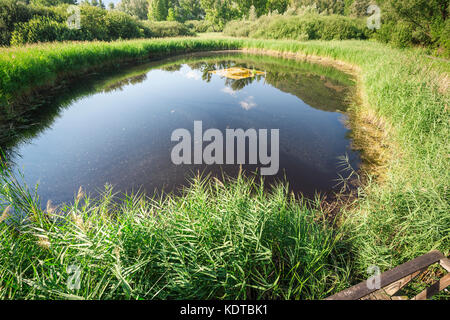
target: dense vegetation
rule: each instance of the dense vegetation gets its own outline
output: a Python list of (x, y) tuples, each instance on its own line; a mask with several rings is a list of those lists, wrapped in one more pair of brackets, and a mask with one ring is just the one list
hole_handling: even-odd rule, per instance
[(367, 26), (367, 20), (369, 16), (367, 10), (371, 2), (363, 0), (344, 1), (324, 1), (298, 1), (304, 6), (292, 6), (281, 12), (277, 11), (258, 16), (254, 8), (242, 19), (229, 22), (224, 29), (225, 34), (233, 36), (242, 36), (254, 38), (302, 40), (321, 39), (327, 40), (334, 39), (361, 39), (374, 38), (380, 41), (402, 48), (414, 45), (420, 45), (435, 49), (437, 53), (446, 57), (450, 57), (450, 23), (448, 17), (450, 9), (448, 1), (434, 0), (411, 0), (393, 1), (381, 0), (377, 2), (380, 7), (380, 27), (370, 30)]
[(262, 16), (256, 20), (238, 21), (233, 21), (228, 23), (224, 30), (224, 34), (232, 36), (272, 39), (313, 40), (319, 39), (326, 40), (331, 40), (335, 39), (339, 40), (348, 39), (367, 39), (370, 35), (370, 31), (362, 20), (336, 15), (323, 16), (316, 14), (304, 14), (300, 15), (283, 16), (283, 15)]
[[(110, 40), (190, 35), (197, 32), (215, 32), (225, 30), (226, 34), (234, 36), (245, 36), (256, 38), (305, 40), (320, 39), (364, 39), (371, 38), (400, 47), (419, 45), (430, 48), (435, 53), (446, 57), (450, 57), (450, 23), (448, 18), (450, 9), (448, 0), (375, 0), (380, 9), (380, 27), (373, 30), (367, 29), (367, 19), (376, 12), (368, 10), (373, 1), (365, 0), (212, 0), (121, 0), (117, 6), (111, 5), (107, 10), (101, 0), (85, 0), (79, 1), (81, 12), (80, 29), (68, 28), (67, 19), (74, 12), (69, 10), (69, 5), (77, 4), (75, 0), (27, 0), (26, 4), (18, 0), (0, 0), (0, 45), (13, 45), (26, 43), (69, 40)], [(171, 23), (156, 23), (163, 21)]]
[[(434, 249), (449, 253), (450, 235), (448, 150), (449, 120), (448, 62), (426, 57), (421, 50), (397, 50), (376, 42), (352, 41), (311, 41), (307, 42), (218, 38), (212, 39), (185, 38), (181, 39), (52, 44), (21, 48), (0, 49), (0, 85), (3, 103), (12, 102), (29, 89), (52, 83), (55, 79), (129, 59), (145, 59), (192, 51), (242, 48), (313, 55), (343, 61), (354, 67), (358, 74), (362, 102), (349, 111), (364, 124), (354, 128), (356, 137), (371, 138), (366, 127), (377, 127), (383, 133), (374, 140), (381, 140), (378, 160), (382, 168), (380, 178), (372, 180), (370, 175), (365, 186), (359, 189), (359, 197), (351, 207), (344, 207), (339, 225), (331, 231), (321, 220), (320, 210), (308, 209), (288, 197), (280, 187), (270, 194), (262, 194), (256, 183), (243, 180), (225, 182), (196, 181), (182, 197), (173, 196), (160, 201), (131, 198), (113, 204), (108, 196), (97, 201), (78, 199), (75, 204), (56, 210), (51, 205), (43, 212), (35, 199), (16, 184), (7, 171), (2, 174), (2, 197), (12, 209), (6, 209), (0, 224), (0, 294), (3, 298), (26, 297), (118, 298), (207, 297), (226, 298), (323, 297), (356, 280), (348, 275), (365, 278), (368, 265), (376, 265), (385, 270)], [(72, 263), (82, 265), (84, 286), (80, 291), (69, 292), (61, 281), (67, 279), (67, 266)], [(9, 212), (31, 214), (30, 218), (19, 222), (7, 217)], [(62, 211), (72, 215), (56, 223), (49, 218)], [(164, 285), (164, 289), (155, 296), (153, 290)], [(365, 147), (369, 150), (378, 144), (373, 142)], [(274, 270), (279, 278), (268, 276)], [(161, 273), (164, 266), (168, 273)]]
[[(335, 237), (331, 228), (314, 223), (315, 213), (294, 201), (281, 186), (270, 193), (251, 181), (238, 176), (237, 180), (223, 184), (217, 180), (195, 179), (182, 197), (151, 200), (129, 196), (119, 205), (114, 205), (110, 189), (101, 200), (94, 201), (85, 198), (81, 190), (73, 207), (67, 207), (61, 212), (53, 211), (51, 204), (45, 212), (35, 207), (36, 214), (24, 221), (0, 225), (0, 298), (17, 299), (32, 298), (111, 299), (162, 299), (173, 298), (198, 299), (325, 298), (331, 288), (345, 288), (344, 271), (334, 267), (343, 256), (337, 251), (342, 245)], [(78, 266), (80, 273), (80, 291), (68, 289), (68, 266)], [(7, 190), (16, 196), (14, 207), (30, 210), (31, 197), (25, 193), (20, 195), (12, 189)]]
[(0, 0), (0, 22), (2, 29), (0, 36), (0, 45), (16, 45), (28, 43), (73, 40), (91, 41), (96, 40), (110, 41), (120, 39), (148, 38), (155, 37), (184, 36), (194, 34), (183, 24), (175, 21), (163, 23), (139, 20), (123, 12), (116, 10), (105, 10), (99, 7), (85, 4), (80, 6), (80, 28), (70, 28), (67, 21), (72, 12), (67, 5), (48, 7), (26, 5), (15, 0)]

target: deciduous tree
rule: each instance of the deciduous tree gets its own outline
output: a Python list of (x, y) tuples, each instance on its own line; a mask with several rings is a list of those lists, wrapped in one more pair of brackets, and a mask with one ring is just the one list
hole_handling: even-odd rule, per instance
[(149, 0), (148, 7), (148, 18), (149, 20), (158, 21), (162, 21), (166, 20), (168, 12), (167, 1), (168, 0)]

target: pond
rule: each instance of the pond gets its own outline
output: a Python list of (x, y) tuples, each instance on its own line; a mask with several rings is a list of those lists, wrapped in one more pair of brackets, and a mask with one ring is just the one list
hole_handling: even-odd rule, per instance
[[(276, 175), (265, 175), (268, 185), (280, 180), (288, 182), (292, 191), (310, 197), (317, 193), (328, 193), (339, 188), (339, 178), (346, 175), (343, 168), (350, 164), (356, 171), (360, 162), (359, 154), (351, 148), (350, 130), (345, 126), (345, 112), (354, 82), (351, 77), (333, 68), (299, 61), (229, 52), (222, 52), (174, 57), (169, 59), (87, 76), (66, 90), (51, 94), (30, 106), (7, 111), (0, 118), (1, 134), (0, 145), (13, 164), (16, 171), (21, 172), (28, 186), (39, 185), (38, 193), (43, 204), (50, 198), (54, 203), (71, 202), (80, 185), (94, 197), (108, 183), (118, 193), (144, 192), (149, 195), (158, 192), (176, 192), (197, 172), (220, 177), (224, 174), (236, 177), (240, 169), (239, 163), (229, 164), (175, 164), (170, 156), (177, 143), (170, 138), (175, 129), (184, 128), (192, 133), (194, 139), (194, 121), (201, 121), (203, 132), (210, 128), (217, 129), (225, 135), (227, 129), (279, 130), (279, 168)], [(232, 79), (219, 72), (210, 72), (233, 67), (245, 68), (251, 71), (251, 76), (240, 79)], [(246, 163), (242, 168), (247, 172), (258, 172), (263, 165)], [(250, 141), (246, 141), (246, 159), (249, 159)], [(205, 148), (207, 141), (200, 146)]]

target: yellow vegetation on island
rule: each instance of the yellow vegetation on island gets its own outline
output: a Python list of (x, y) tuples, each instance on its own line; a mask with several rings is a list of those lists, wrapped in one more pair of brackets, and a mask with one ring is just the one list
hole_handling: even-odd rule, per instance
[(262, 71), (252, 70), (246, 68), (236, 67), (231, 67), (233, 68), (222, 69), (218, 70), (210, 71), (210, 73), (215, 74), (232, 79), (237, 80), (238, 80), (246, 78), (253, 77), (256, 75), (265, 75), (266, 73)]

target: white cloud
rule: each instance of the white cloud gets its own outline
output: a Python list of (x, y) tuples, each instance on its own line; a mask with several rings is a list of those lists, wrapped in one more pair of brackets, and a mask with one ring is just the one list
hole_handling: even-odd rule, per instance
[(200, 72), (198, 72), (191, 70), (192, 71), (188, 71), (185, 75), (186, 78), (191, 79), (197, 80), (201, 80), (201, 76)]
[(220, 90), (222, 91), (222, 92), (230, 95), (234, 97), (236, 96), (236, 92), (232, 89), (230, 87), (226, 87)]
[(239, 103), (243, 109), (248, 110), (249, 110), (257, 106), (258, 105), (254, 102), (254, 98), (253, 96), (249, 96), (244, 100), (239, 102)]

